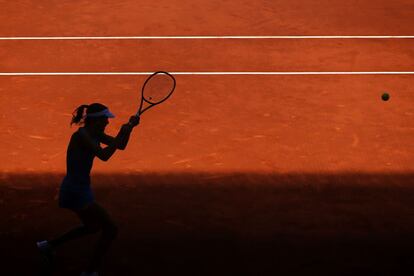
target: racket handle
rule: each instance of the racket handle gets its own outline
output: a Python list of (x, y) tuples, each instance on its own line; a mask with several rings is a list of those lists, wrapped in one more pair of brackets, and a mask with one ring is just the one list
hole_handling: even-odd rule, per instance
[[(131, 120), (133, 117), (138, 118), (138, 125), (140, 120), (139, 115), (140, 117), (139, 113), (138, 113), (134, 115), (129, 119)], [(127, 124), (131, 126), (135, 126), (133, 124), (132, 125), (130, 121), (127, 123)]]

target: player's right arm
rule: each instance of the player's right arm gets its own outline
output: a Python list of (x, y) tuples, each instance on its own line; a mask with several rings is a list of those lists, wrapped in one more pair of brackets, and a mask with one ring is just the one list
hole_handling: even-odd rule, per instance
[(109, 160), (116, 150), (120, 141), (118, 141), (120, 140), (115, 138), (107, 147), (103, 148), (95, 141), (85, 129), (81, 128), (80, 127), (79, 132), (80, 142), (86, 147), (92, 150), (97, 157), (103, 161), (105, 161)]

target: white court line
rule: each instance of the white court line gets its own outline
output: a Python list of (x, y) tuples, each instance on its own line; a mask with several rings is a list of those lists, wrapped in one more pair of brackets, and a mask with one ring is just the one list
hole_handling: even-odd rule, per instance
[[(382, 71), (374, 72), (376, 71), (359, 72), (357, 71), (353, 72), (347, 71), (349, 72), (168, 72), (174, 75), (414, 75), (414, 71)], [(5, 72), (0, 74), (0, 76), (71, 76), (110, 75), (150, 75), (155, 72)]]
[(52, 36), (38, 37), (34, 36), (30, 37), (0, 37), (0, 40), (160, 40), (169, 39), (173, 40), (184, 39), (190, 40), (203, 39), (414, 39), (414, 35), (378, 35), (376, 36), (362, 35), (360, 36)]

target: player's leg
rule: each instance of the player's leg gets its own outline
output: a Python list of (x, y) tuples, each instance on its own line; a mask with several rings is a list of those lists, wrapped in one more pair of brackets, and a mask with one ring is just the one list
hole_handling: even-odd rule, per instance
[(92, 203), (88, 208), (88, 213), (82, 213), (80, 217), (85, 224), (91, 223), (94, 225), (99, 225), (102, 231), (99, 239), (94, 250), (89, 266), (87, 268), (87, 272), (90, 273), (98, 270), (101, 266), (105, 256), (113, 240), (116, 238), (118, 230), (116, 225), (105, 209), (96, 203)]
[[(37, 246), (41, 253), (45, 262), (50, 266), (53, 264), (54, 260), (55, 253), (55, 249), (68, 241), (76, 239), (90, 234), (97, 233), (101, 228), (99, 224), (90, 222), (88, 219), (84, 221), (82, 220), (83, 224), (70, 230), (54, 239), (41, 241), (37, 242)], [(87, 215), (79, 215), (88, 212), (88, 207), (83, 210), (77, 211), (73, 210), (78, 216), (87, 217)], [(88, 223), (86, 225), (85, 221)]]
[(99, 232), (100, 228), (96, 226), (96, 227), (87, 226), (83, 224), (79, 226), (72, 229), (58, 237), (54, 239), (48, 241), (52, 248), (56, 248), (61, 245), (71, 240), (77, 239), (81, 237)]
[(82, 217), (88, 217), (89, 207), (93, 201), (93, 195), (90, 186), (86, 186), (81, 189), (83, 190), (74, 189), (73, 187), (69, 186), (66, 187), (62, 185), (59, 196), (59, 203), (60, 207), (66, 208), (72, 211), (77, 214), (77, 216), (81, 218), (83, 224), (72, 229), (60, 236), (47, 242), (53, 249), (68, 241), (82, 237), (91, 234), (95, 233), (99, 231), (99, 225), (95, 224), (89, 220), (83, 221)]

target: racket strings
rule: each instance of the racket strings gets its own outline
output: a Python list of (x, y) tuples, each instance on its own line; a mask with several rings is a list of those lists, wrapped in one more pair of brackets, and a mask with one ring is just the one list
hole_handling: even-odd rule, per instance
[(145, 84), (143, 91), (143, 98), (147, 101), (153, 104), (157, 104), (167, 99), (174, 89), (175, 85), (175, 81), (170, 75), (163, 73), (159, 73), (152, 76)]

